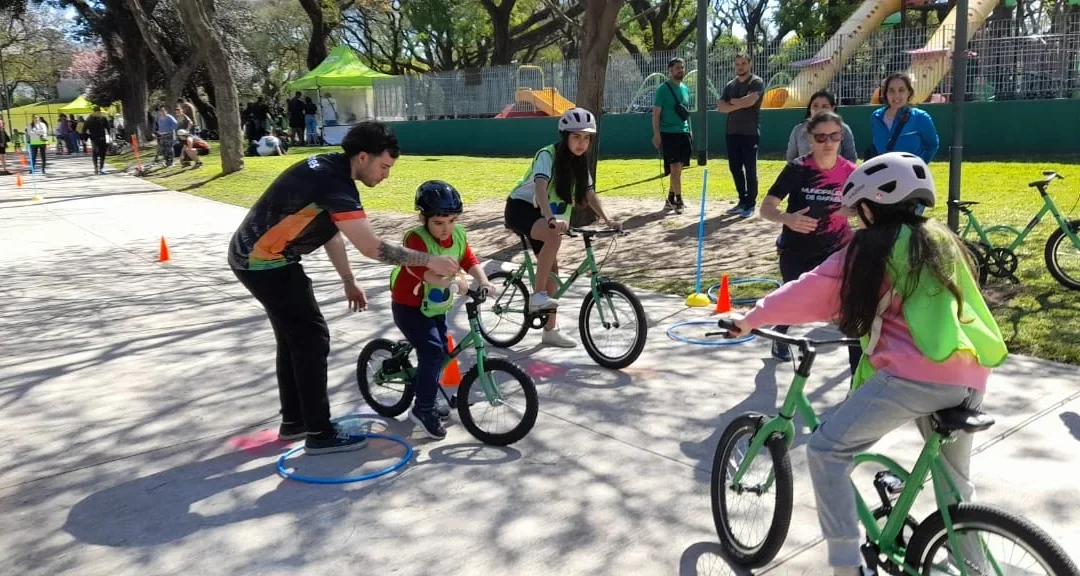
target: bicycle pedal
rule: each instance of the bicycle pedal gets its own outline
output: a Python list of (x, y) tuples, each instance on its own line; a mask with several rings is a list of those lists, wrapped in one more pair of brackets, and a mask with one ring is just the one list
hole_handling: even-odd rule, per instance
[(882, 498), (883, 504), (888, 505), (888, 500), (887, 495), (895, 496), (902, 493), (905, 486), (904, 482), (901, 478), (889, 471), (880, 471), (875, 475), (873, 483), (880, 497)]

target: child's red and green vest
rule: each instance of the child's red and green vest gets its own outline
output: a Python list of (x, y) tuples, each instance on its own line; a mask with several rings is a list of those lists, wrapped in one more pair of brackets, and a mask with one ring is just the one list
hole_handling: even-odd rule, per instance
[[(449, 256), (460, 262), (464, 256), (467, 244), (465, 229), (460, 225), (455, 225), (452, 234), (453, 242), (450, 247), (444, 247), (427, 231), (426, 226), (422, 225), (407, 231), (403, 238), (403, 245), (411, 234), (415, 234), (422, 239), (429, 254), (433, 256)], [(449, 288), (442, 288), (428, 284), (421, 278), (416, 287), (423, 288), (423, 297), (421, 305), (421, 311), (425, 316), (432, 317), (445, 314), (451, 309), (453, 302), (453, 295)], [(401, 271), (402, 266), (396, 266), (393, 270), (390, 277), (390, 286), (392, 291)]]
[[(553, 144), (541, 148), (534, 156), (533, 160), (523, 178), (514, 186), (514, 190), (518, 190), (522, 186), (529, 182), (530, 177), (532, 177), (533, 168), (540, 153), (547, 153), (551, 155), (552, 159), (552, 174), (547, 186), (548, 201), (554, 215), (560, 219), (564, 219), (568, 222), (570, 221), (573, 207), (573, 202), (565, 202), (556, 194), (554, 171), (555, 145)], [(562, 211), (558, 209), (561, 205), (565, 205)]]
[[(964, 262), (960, 247), (943, 233), (929, 228), (930, 233), (938, 236), (935, 241), (950, 247), (952, 264), (951, 276), (963, 296), (963, 311), (958, 318), (958, 302), (949, 290), (935, 277), (928, 267), (923, 267), (913, 288), (909, 259), (911, 228), (902, 225), (886, 269), (893, 288), (884, 296), (879, 309), (879, 316), (896, 293), (903, 297), (902, 312), (914, 343), (921, 353), (934, 362), (943, 362), (957, 352), (964, 351), (970, 353), (982, 367), (994, 368), (1003, 363), (1008, 353), (1000, 330), (981, 293), (977, 282)], [(870, 349), (870, 334), (860, 338), (864, 353), (852, 381), (853, 390), (873, 376), (875, 371), (866, 352)], [(874, 324), (880, 326), (880, 317)]]

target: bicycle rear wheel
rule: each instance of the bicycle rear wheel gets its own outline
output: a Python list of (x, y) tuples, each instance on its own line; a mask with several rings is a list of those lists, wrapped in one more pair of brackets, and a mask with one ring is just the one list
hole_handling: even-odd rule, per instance
[(481, 442), (492, 445), (505, 446), (521, 440), (533, 427), (538, 415), (538, 395), (533, 381), (520, 367), (505, 359), (487, 358), (484, 363), (485, 375), (493, 389), (491, 395), (482, 387), (478, 365), (474, 365), (464, 377), (457, 395), (457, 405), (461, 421), (466, 430)]
[[(1054, 278), (1064, 286), (1073, 290), (1080, 290), (1080, 252), (1060, 227), (1050, 235), (1047, 241), (1044, 253), (1044, 258), (1049, 271)], [(1080, 233), (1080, 220), (1075, 220), (1068, 223), (1071, 231), (1075, 234)]]
[(383, 337), (371, 341), (364, 347), (358, 357), (356, 370), (358, 388), (366, 403), (377, 413), (383, 416), (394, 418), (405, 412), (411, 404), (415, 394), (413, 380), (415, 372), (409, 355), (412, 349), (408, 346), (397, 354), (399, 345)]
[[(786, 538), (793, 509), (793, 482), (789, 454), (782, 438), (774, 436), (767, 440), (763, 450), (753, 455), (754, 459), (738, 486), (731, 486), (731, 479), (747, 456), (747, 449), (766, 416), (758, 413), (748, 413), (738, 417), (727, 426), (720, 440), (713, 460), (711, 492), (714, 523), (722, 545), (731, 560), (742, 568), (762, 567), (776, 557)], [(757, 509), (770, 506), (774, 509), (765, 517), (754, 513)], [(735, 525), (745, 521), (748, 528), (738, 529)]]
[[(949, 511), (965, 571), (969, 575), (1045, 574), (1057, 576), (1074, 576), (1078, 574), (1077, 567), (1051, 537), (1035, 525), (1023, 518), (990, 506), (964, 503), (950, 506)], [(941, 574), (959, 574), (957, 559), (940, 511), (936, 511), (921, 523), (912, 537), (905, 558), (905, 564), (919, 570), (922, 575)]]
[(622, 369), (633, 363), (640, 355), (646, 343), (648, 327), (643, 307), (634, 293), (622, 283), (608, 281), (598, 285), (599, 302), (591, 291), (583, 301), (579, 317), (579, 328), (584, 346), (588, 354), (601, 366), (614, 369)]
[(490, 275), (489, 280), (496, 288), (495, 293), (489, 295), (481, 306), (478, 320), (480, 334), (488, 343), (501, 348), (509, 348), (520, 342), (528, 332), (529, 324), (526, 313), (530, 296), (528, 289), (523, 282), (512, 274), (504, 271), (499, 271)]

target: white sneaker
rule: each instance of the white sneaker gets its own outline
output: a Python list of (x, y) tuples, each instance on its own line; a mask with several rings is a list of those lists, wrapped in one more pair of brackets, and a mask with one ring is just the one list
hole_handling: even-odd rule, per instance
[(563, 348), (573, 348), (577, 346), (577, 342), (569, 337), (561, 333), (560, 329), (548, 330), (544, 329), (542, 337), (542, 344)]
[(537, 292), (531, 295), (529, 303), (530, 310), (535, 311), (548, 310), (552, 310), (558, 307), (559, 303), (558, 300), (549, 297), (546, 292)]

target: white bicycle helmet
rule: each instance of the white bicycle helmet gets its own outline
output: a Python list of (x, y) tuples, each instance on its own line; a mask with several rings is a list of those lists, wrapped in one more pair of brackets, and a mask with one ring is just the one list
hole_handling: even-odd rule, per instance
[(929, 208), (935, 206), (936, 194), (933, 178), (926, 163), (918, 156), (903, 152), (888, 152), (875, 157), (860, 165), (848, 178), (842, 194), (842, 206), (853, 207), (861, 200), (884, 205), (892, 205), (914, 200), (918, 201)]
[(596, 118), (592, 113), (583, 108), (577, 107), (565, 111), (559, 120), (559, 132), (576, 132), (597, 133)]

